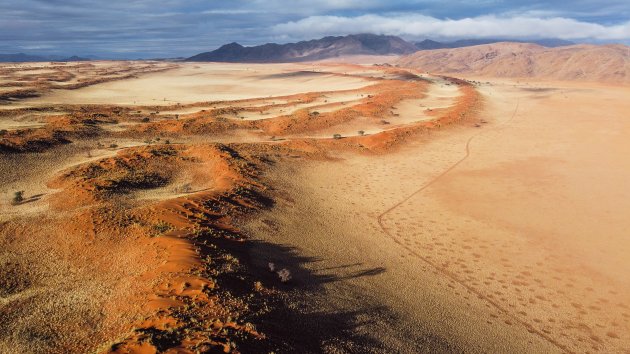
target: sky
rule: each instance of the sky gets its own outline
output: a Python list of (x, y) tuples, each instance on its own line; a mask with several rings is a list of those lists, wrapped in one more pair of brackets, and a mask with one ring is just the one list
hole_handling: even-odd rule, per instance
[(94, 55), (106, 58), (143, 58), (188, 56), (215, 49), (225, 43), (237, 42), (247, 46), (271, 42), (284, 43), (333, 35), (364, 33), (396, 35), (411, 41), (426, 39), (449, 40), (476, 38), (502, 38), (525, 39), (558, 38), (578, 42), (619, 43), (630, 44), (630, 0), (513, 0), (226, 0), (0, 0), (0, 53), (56, 54), (65, 55)]

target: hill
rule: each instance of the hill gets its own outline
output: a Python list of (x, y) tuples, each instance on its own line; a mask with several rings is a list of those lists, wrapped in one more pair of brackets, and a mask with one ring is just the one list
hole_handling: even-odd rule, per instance
[(325, 59), (349, 55), (397, 55), (413, 53), (417, 50), (413, 44), (405, 41), (399, 37), (367, 34), (352, 35), (335, 37), (331, 36), (315, 40), (305, 41), (295, 43), (281, 44), (270, 43), (258, 46), (245, 47), (237, 43), (231, 43), (223, 46), (216, 50), (199, 54), (187, 59), (189, 61), (228, 62), (250, 62), (254, 63), (287, 62), (308, 61)]
[(630, 83), (630, 47), (622, 45), (578, 45), (555, 48), (548, 48), (534, 44), (502, 42), (498, 43), (461, 48), (420, 51), (403, 57), (396, 61), (397, 65), (437, 73), (468, 74), (492, 77), (521, 77), (544, 78), (564, 80), (602, 81), (620, 83)]

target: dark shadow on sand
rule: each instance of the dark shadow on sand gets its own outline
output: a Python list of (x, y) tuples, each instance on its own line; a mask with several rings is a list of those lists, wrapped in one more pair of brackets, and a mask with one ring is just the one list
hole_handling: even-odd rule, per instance
[[(224, 239), (212, 239), (211, 243), (220, 249), (227, 250), (237, 257), (246, 270), (249, 283), (237, 282), (233, 276), (217, 277), (218, 282), (222, 288), (237, 296), (246, 296), (250, 293), (254, 280), (260, 281), (266, 289), (277, 289), (277, 294), (249, 300), (252, 309), (267, 307), (268, 311), (241, 319), (256, 324), (258, 330), (266, 335), (267, 339), (259, 340), (244, 338), (237, 346), (242, 353), (325, 353), (333, 351), (360, 353), (381, 353), (387, 351), (379, 341), (368, 335), (361, 334), (360, 328), (374, 327), (370, 325), (384, 319), (393, 320), (392, 316), (386, 308), (367, 304), (363, 308), (346, 311), (330, 307), (326, 304), (313, 304), (312, 300), (325, 294), (324, 284), (350, 279), (375, 276), (385, 272), (384, 268), (364, 268), (361, 263), (349, 264), (310, 271), (305, 265), (322, 261), (316, 258), (301, 255), (296, 248), (262, 241), (249, 241), (245, 243)], [(277, 274), (269, 269), (269, 262), (273, 262), (277, 270), (285, 268), (290, 270), (293, 279), (286, 283), (281, 282)], [(347, 274), (338, 276), (326, 272), (335, 269), (348, 269)]]

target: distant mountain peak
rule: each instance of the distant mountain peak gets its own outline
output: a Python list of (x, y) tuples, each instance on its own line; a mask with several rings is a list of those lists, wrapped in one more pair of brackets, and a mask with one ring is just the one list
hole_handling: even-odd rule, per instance
[(245, 48), (242, 45), (236, 42), (231, 42), (233, 43), (226, 44), (221, 47), (222, 48)]

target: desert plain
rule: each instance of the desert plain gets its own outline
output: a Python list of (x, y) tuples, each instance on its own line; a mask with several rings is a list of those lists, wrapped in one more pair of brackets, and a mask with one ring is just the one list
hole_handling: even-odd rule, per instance
[(630, 159), (629, 86), (618, 82), (437, 73), (390, 65), (344, 63), (236, 64), (135, 61), (1, 64), (0, 73), (0, 352), (68, 353), (243, 352), (359, 352), (630, 353)]

